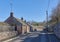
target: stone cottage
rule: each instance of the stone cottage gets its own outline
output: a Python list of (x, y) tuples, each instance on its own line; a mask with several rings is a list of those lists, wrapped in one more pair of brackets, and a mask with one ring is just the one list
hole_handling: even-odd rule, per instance
[(27, 24), (23, 19), (24, 18), (19, 19), (13, 16), (13, 12), (11, 12), (10, 15), (4, 22), (10, 24), (10, 25), (15, 27), (15, 31), (16, 31), (20, 34), (22, 34), (30, 32), (30, 25)]

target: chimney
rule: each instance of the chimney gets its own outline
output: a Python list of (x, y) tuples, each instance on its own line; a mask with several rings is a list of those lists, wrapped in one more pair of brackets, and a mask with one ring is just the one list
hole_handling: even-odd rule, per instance
[(13, 17), (13, 12), (11, 12), (10, 15), (10, 17)]
[(21, 17), (22, 22), (23, 21), (23, 17)]
[(26, 20), (23, 21), (26, 23)]

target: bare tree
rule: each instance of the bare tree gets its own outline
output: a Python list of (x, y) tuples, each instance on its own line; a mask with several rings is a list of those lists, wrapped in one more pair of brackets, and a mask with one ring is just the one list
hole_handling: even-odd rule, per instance
[(55, 23), (60, 22), (60, 4), (59, 2), (56, 8), (52, 10), (51, 18), (50, 22)]

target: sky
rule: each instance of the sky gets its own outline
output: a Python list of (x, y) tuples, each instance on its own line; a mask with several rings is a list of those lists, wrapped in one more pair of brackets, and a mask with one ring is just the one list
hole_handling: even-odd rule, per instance
[[(20, 18), (23, 17), (25, 19), (23, 20), (31, 21), (42, 22), (46, 20), (46, 12), (48, 5), (48, 0), (13, 0), (13, 8), (12, 8), (14, 15), (14, 17)], [(0, 22), (2, 22), (6, 20), (10, 15), (11, 10), (10, 1), (11, 0), (0, 0)], [(57, 6), (58, 2), (58, 0), (50, 0), (48, 11), (50, 17), (51, 13), (52, 9), (53, 9)]]

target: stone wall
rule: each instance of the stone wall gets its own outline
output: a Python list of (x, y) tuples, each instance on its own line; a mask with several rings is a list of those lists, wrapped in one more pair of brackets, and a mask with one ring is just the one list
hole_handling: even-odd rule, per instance
[(60, 23), (59, 23), (55, 25), (54, 28), (54, 32), (57, 37), (60, 38)]
[(42, 31), (46, 28), (44, 26), (33, 26), (33, 31)]
[(13, 26), (9, 26), (3, 25), (5, 26), (0, 25), (0, 40), (2, 40), (10, 38), (16, 36), (18, 34), (16, 30), (15, 32), (15, 27)]
[(17, 35), (17, 32), (15, 31), (8, 31), (4, 32), (0, 32), (0, 41), (6, 39), (13, 37)]
[(28, 33), (27, 32), (27, 27), (28, 26), (24, 25), (22, 27), (22, 34)]
[(4, 26), (0, 25), (0, 32), (10, 31), (14, 31), (15, 29), (15, 27), (13, 26)]

